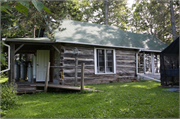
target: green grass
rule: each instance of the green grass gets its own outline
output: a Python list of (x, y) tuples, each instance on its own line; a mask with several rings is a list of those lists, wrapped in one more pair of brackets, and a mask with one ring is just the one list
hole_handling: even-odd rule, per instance
[(0, 82), (1, 84), (7, 82), (8, 80), (8, 78), (0, 78)]
[(153, 81), (143, 81), (139, 82), (119, 83), (100, 84), (98, 85), (90, 85), (86, 87), (89, 87), (103, 91), (104, 92), (96, 92), (74, 93), (48, 93), (28, 94), (20, 95), (19, 98), (18, 105), (14, 107), (6, 112), (6, 116), (3, 118), (144, 118), (142, 117), (151, 118), (179, 118), (179, 93), (175, 92), (165, 91), (164, 92), (162, 87), (156, 87), (161, 84)]

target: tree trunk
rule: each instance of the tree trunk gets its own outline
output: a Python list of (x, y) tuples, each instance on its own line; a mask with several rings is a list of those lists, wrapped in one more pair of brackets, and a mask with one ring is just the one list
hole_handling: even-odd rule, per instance
[(33, 38), (35, 38), (35, 37), (36, 25), (34, 25), (33, 30)]
[(174, 11), (173, 4), (173, 0), (170, 1), (171, 17), (171, 22), (172, 30), (173, 38), (173, 42), (176, 38), (176, 29), (175, 24)]
[(104, 1), (105, 11), (105, 25), (108, 25), (108, 4), (107, 0)]

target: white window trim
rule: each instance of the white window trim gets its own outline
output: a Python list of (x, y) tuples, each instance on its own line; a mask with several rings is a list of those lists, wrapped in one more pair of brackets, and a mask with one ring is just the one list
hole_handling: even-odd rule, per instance
[[(106, 75), (107, 74), (116, 74), (116, 56), (115, 49), (103, 48), (94, 48), (94, 61), (95, 59), (94, 64), (95, 74), (97, 75), (102, 74), (100, 75), (104, 74)], [(105, 73), (97, 73), (97, 49), (102, 49), (106, 51), (106, 50), (113, 50), (113, 60), (114, 58), (113, 62), (113, 66), (114, 70), (113, 68), (114, 72), (110, 73), (111, 72)], [(106, 52), (105, 53), (105, 60), (106, 62)], [(106, 63), (105, 62), (105, 67), (106, 67)], [(106, 70), (106, 68), (104, 69)]]

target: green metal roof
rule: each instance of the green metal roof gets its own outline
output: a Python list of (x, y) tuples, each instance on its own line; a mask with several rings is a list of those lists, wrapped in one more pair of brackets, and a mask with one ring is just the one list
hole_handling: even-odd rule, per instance
[(66, 28), (67, 29), (63, 31), (55, 30), (55, 36), (56, 42), (61, 42), (78, 43), (83, 44), (96, 45), (120, 47), (132, 48), (146, 50), (158, 50), (160, 51), (164, 49), (167, 45), (163, 42), (154, 36), (145, 34), (140, 34), (128, 32), (126, 32), (120, 29), (119, 27), (111, 26), (97, 24), (84, 22), (69, 20), (63, 20), (62, 26), (59, 27), (64, 28)]
[[(155, 51), (159, 52), (168, 46), (163, 42), (154, 36), (145, 34), (140, 34), (122, 31), (119, 27), (111, 26), (97, 24), (84, 22), (69, 20), (63, 20), (63, 22), (60, 28), (65, 28), (67, 29), (63, 31), (55, 30), (55, 36), (56, 42), (60, 42), (71, 43), (81, 44), (99, 46), (112, 47), (125, 48), (136, 49), (140, 49), (143, 51)], [(55, 43), (51, 41), (50, 40), (50, 39), (43, 37), (39, 38), (7, 38), (6, 41), (17, 42), (28, 42), (51, 43)]]

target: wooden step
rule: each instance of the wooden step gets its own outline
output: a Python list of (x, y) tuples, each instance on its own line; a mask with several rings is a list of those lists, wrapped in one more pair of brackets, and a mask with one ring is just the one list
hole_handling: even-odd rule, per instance
[(36, 90), (36, 92), (44, 92), (44, 90)]
[(20, 90), (15, 92), (17, 93), (15, 94), (32, 94), (33, 93), (34, 94), (40, 92), (44, 92), (44, 90)]
[(36, 90), (19, 90), (15, 92), (17, 93), (15, 94), (23, 94), (36, 93)]

